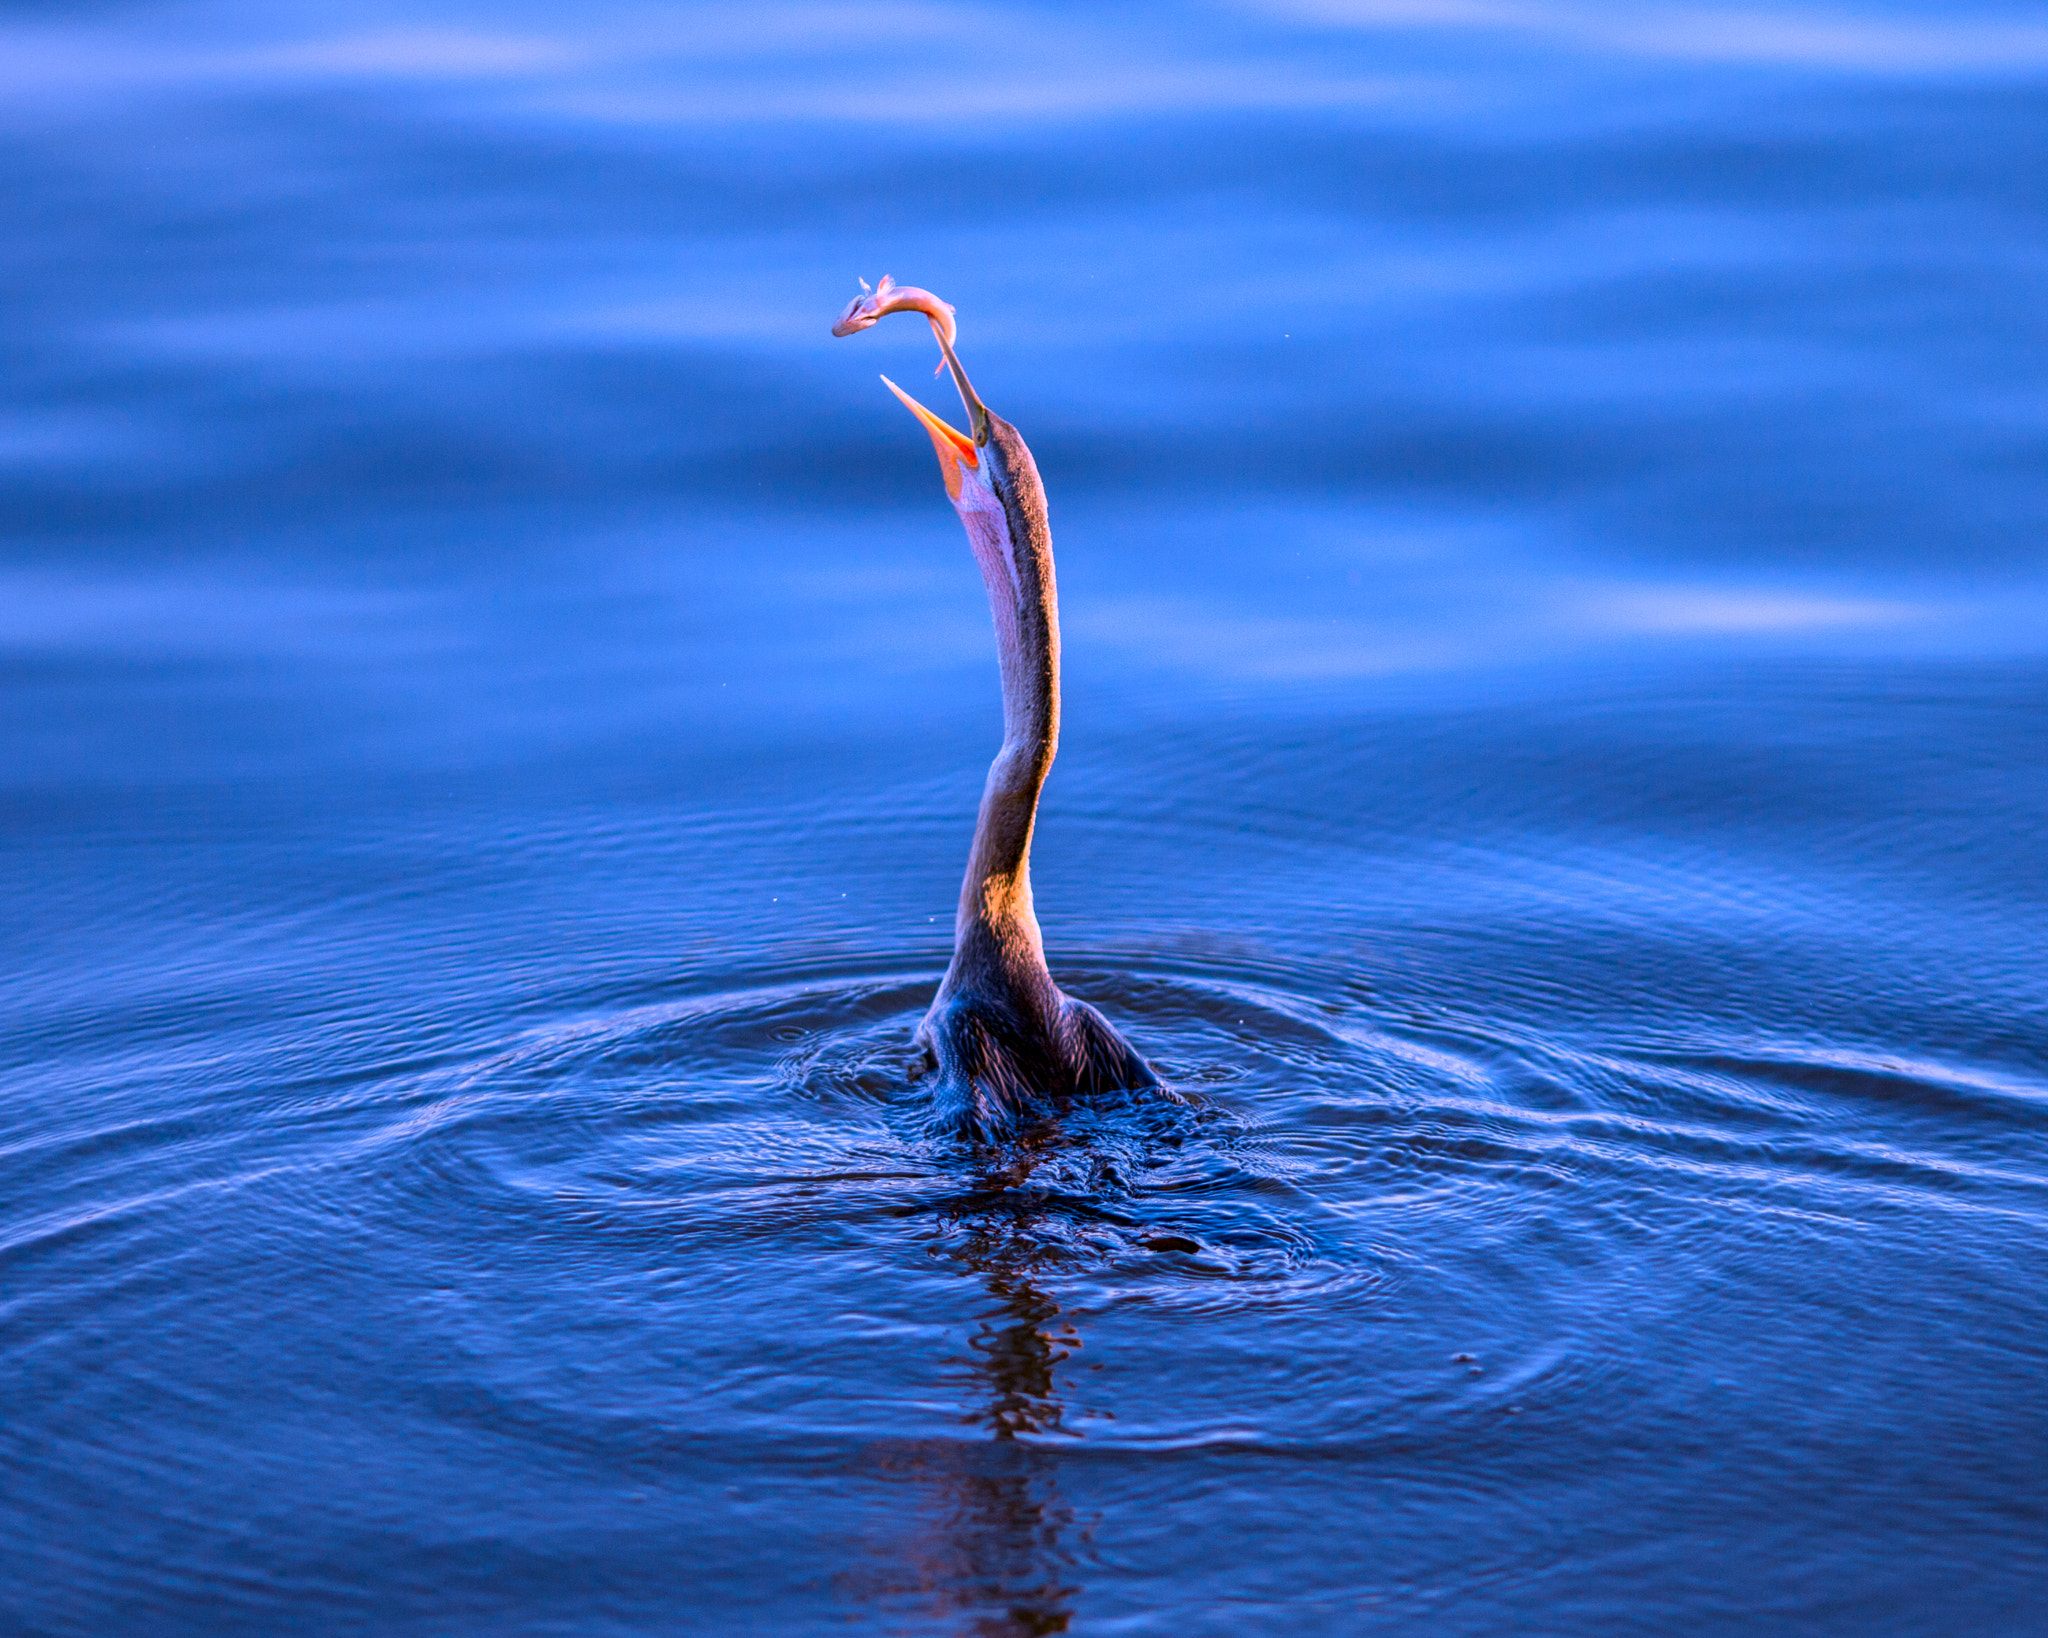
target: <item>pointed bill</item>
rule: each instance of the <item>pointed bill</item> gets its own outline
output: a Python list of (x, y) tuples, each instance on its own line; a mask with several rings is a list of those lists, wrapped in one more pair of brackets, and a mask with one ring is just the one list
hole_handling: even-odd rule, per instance
[(917, 402), (886, 376), (882, 376), (883, 383), (917, 418), (929, 434), (938, 457), (949, 498), (957, 501), (960, 497), (963, 469), (973, 469), (980, 466), (975, 442)]

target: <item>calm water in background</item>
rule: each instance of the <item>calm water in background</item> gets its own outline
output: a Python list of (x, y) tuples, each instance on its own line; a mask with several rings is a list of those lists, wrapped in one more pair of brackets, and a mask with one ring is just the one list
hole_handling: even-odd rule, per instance
[[(309, 6), (11, 6), (0, 29), (9, 333), (0, 417), (0, 771), (7, 888), (0, 1109), (0, 1622), (10, 1634), (2037, 1632), (2048, 1587), (2048, 1026), (2044, 303), (2048, 29), (2029, 8), (1513, 6)], [(856, 275), (889, 272), (953, 299), (979, 386), (1030, 438), (1051, 490), (1066, 614), (1069, 727), (1041, 826), (1038, 893), (1058, 976), (1121, 1021), (1194, 1103), (1109, 1105), (1006, 1157), (928, 1143), (901, 1077), (936, 975), (997, 706), (986, 607), (923, 437), (874, 379), (929, 380), (921, 322), (828, 339)]]

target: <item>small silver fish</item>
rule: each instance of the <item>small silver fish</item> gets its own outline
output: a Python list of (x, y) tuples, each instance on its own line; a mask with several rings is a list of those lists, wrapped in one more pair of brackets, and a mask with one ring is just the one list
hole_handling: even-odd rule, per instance
[(862, 279), (863, 294), (851, 301), (833, 326), (832, 333), (835, 337), (844, 337), (869, 328), (884, 316), (899, 311), (916, 311), (925, 314), (945, 348), (953, 346), (957, 340), (954, 308), (928, 291), (915, 287), (897, 286), (891, 276), (885, 275), (871, 291)]

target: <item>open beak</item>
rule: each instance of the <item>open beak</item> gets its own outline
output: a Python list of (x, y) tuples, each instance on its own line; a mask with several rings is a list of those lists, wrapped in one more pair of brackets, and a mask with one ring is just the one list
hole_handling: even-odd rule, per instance
[(989, 414), (969, 380), (947, 336), (935, 326), (934, 333), (942, 351), (945, 365), (950, 369), (963, 404), (968, 414), (973, 442), (978, 446), (987, 442), (990, 435)]
[[(887, 377), (883, 375), (884, 384), (917, 418), (930, 436), (938, 457), (949, 498), (958, 501), (964, 470), (979, 468), (979, 459), (975, 442), (913, 399)], [(978, 408), (978, 399), (971, 402)], [(965, 385), (963, 375), (958, 378)]]

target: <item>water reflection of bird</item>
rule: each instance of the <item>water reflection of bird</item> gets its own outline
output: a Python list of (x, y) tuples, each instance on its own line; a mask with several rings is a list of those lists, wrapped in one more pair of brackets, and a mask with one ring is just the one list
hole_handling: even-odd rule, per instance
[(976, 1174), (961, 1192), (937, 1202), (937, 1230), (928, 1247), (989, 1297), (965, 1353), (951, 1356), (962, 1397), (956, 1423), (984, 1436), (949, 1431), (910, 1441), (881, 1441), (873, 1449), (876, 1476), (910, 1491), (882, 1510), (889, 1545), (884, 1561), (845, 1582), (848, 1592), (877, 1612), (879, 1626), (894, 1631), (893, 1615), (917, 1611), (946, 1619), (943, 1629), (970, 1638), (1039, 1638), (1069, 1630), (1082, 1589), (1078, 1581), (1090, 1552), (1092, 1523), (1063, 1493), (1063, 1446), (1080, 1432), (1065, 1425), (1073, 1382), (1062, 1367), (1082, 1343), (1076, 1327), (1045, 1287), (1049, 1276), (1077, 1255), (1073, 1200), (1035, 1184), (1028, 1140), (995, 1171)]
[(937, 1078), (934, 1100), (940, 1122), (972, 1136), (996, 1136), (1012, 1130), (1046, 1099), (1158, 1084), (1144, 1060), (1096, 1010), (1061, 993), (1048, 972), (1029, 880), (1029, 850), (1041, 790), (1057, 750), (1060, 705), (1057, 595), (1044, 490), (1032, 456), (1014, 427), (985, 408), (956, 357), (953, 309), (932, 294), (883, 279), (876, 289), (852, 301), (832, 331), (841, 337), (867, 328), (889, 312), (916, 311), (927, 315), (965, 407), (971, 432), (957, 431), (883, 379), (930, 433), (949, 498), (963, 522), (986, 586), (994, 618), (1004, 707), (1004, 742), (988, 774), (957, 912), (953, 959), (916, 1038)]
[(985, 1288), (995, 1305), (970, 1341), (970, 1406), (964, 1418), (991, 1433), (989, 1441), (939, 1441), (926, 1448), (917, 1472), (938, 1505), (937, 1527), (915, 1555), (924, 1589), (968, 1619), (963, 1631), (977, 1638), (1034, 1638), (1068, 1630), (1080, 1589), (1074, 1582), (1077, 1552), (1088, 1532), (1060, 1492), (1057, 1437), (1072, 1433), (1065, 1426), (1060, 1367), (1081, 1344), (1071, 1321), (1038, 1282), (1041, 1272), (1069, 1254), (1020, 1169), (985, 1178), (942, 1213), (958, 1236), (947, 1255)]

